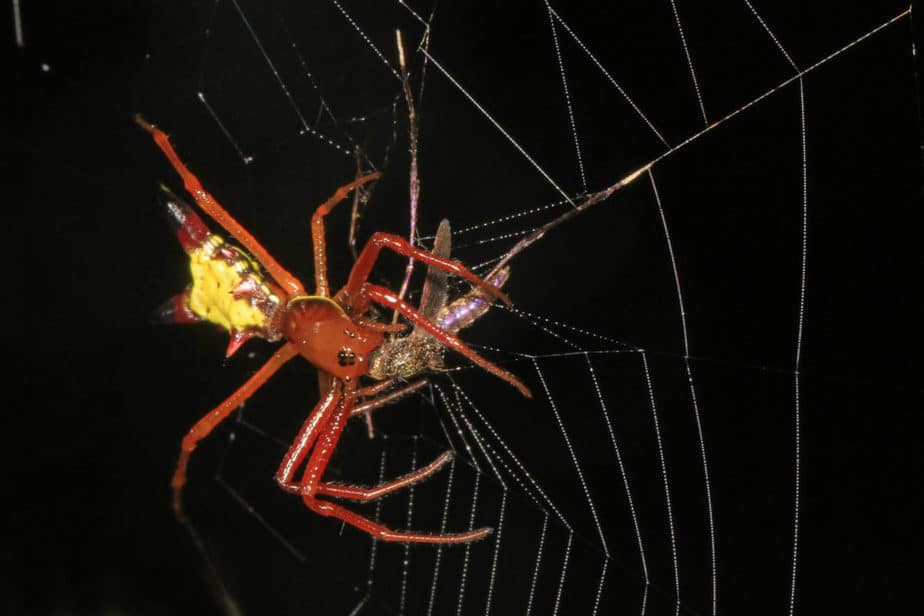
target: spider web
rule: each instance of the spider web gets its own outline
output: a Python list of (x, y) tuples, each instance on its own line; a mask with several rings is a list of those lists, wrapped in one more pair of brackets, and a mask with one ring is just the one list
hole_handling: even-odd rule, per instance
[[(909, 7), (897, 1), (855, 10), (733, 1), (703, 7), (672, 1), (609, 10), (569, 3), (426, 5), (419, 3), (267, 3), (221, 0), (156, 13), (152, 52), (139, 97), (143, 112), (169, 130), (181, 154), (215, 195), (292, 271), (311, 280), (307, 222), (312, 207), (356, 173), (355, 149), (366, 165), (387, 171), (361, 219), (360, 238), (377, 229), (408, 234), (407, 122), (394, 43), (396, 27), (405, 34), (421, 122), (421, 205), (418, 240), (426, 246), (441, 217), (453, 223), (453, 255), (484, 275), (522, 239), (536, 242), (511, 258), (513, 308), (497, 307), (462, 337), (477, 350), (517, 374), (535, 393), (531, 401), (486, 373), (458, 362), (421, 394), (377, 412), (375, 440), (359, 422), (346, 431), (326, 477), (366, 485), (409, 472), (451, 448), (457, 455), (449, 468), (428, 481), (357, 510), (394, 528), (447, 532), (491, 525), (496, 532), (483, 542), (451, 547), (389, 545), (309, 512), (271, 480), (279, 460), (318, 396), (313, 370), (294, 361), (195, 454), (187, 492), (193, 539), (224, 610), (233, 613), (409, 613), (645, 614), (790, 613), (866, 605), (882, 608), (904, 591), (878, 542), (897, 504), (877, 477), (900, 459), (896, 452), (866, 458), (862, 450), (892, 442), (919, 395), (919, 360), (906, 338), (915, 310), (897, 297), (911, 277), (910, 195), (919, 165)], [(255, 343), (249, 355), (212, 372), (192, 411), (208, 408), (264, 361), (270, 350)], [(347, 206), (327, 225), (332, 281), (343, 280), (352, 262), (346, 240)], [(221, 344), (216, 333), (201, 331), (191, 364), (198, 370)], [(392, 258), (376, 270), (390, 287), (399, 287), (404, 264)], [(626, 178), (632, 180), (590, 208), (582, 204)], [(179, 255), (164, 270), (178, 272), (164, 292), (182, 283)], [(537, 230), (576, 209), (582, 211), (537, 237)]]

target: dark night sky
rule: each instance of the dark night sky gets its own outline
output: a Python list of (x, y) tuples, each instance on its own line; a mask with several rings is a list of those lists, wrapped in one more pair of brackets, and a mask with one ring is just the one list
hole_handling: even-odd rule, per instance
[[(223, 362), (221, 336), (203, 329), (151, 327), (148, 311), (184, 283), (182, 256), (157, 210), (157, 182), (181, 188), (147, 138), (130, 120), (140, 110), (185, 138), (184, 148), (211, 182), (239, 198), (243, 218), (309, 277), (308, 250), (285, 216), (262, 217), (257, 197), (276, 200), (296, 216), (341, 183), (336, 179), (304, 186), (293, 170), (307, 156), (302, 146), (280, 145), (267, 156), (278, 170), (241, 173), (233, 153), (193, 99), (198, 68), (247, 72), (243, 43), (219, 28), (205, 58), (201, 25), (211, 5), (205, 1), (188, 10), (169, 3), (22, 4), (26, 47), (6, 46), (15, 63), (7, 194), (5, 345), (14, 364), (4, 431), (9, 459), (7, 571), (14, 570), (13, 589), (0, 602), (8, 613), (220, 614), (193, 542), (170, 513), (167, 484), (181, 436), (199, 411), (213, 404), (265, 358), (269, 346), (254, 346), (256, 357)], [(801, 604), (805, 612), (850, 610), (865, 602), (888, 614), (911, 597), (914, 565), (908, 531), (919, 522), (906, 495), (919, 481), (919, 446), (909, 423), (921, 408), (919, 272), (921, 184), (918, 120), (907, 20), (807, 79), (811, 194), (808, 312), (804, 370), (804, 535)], [(688, 316), (702, 327), (693, 333), (703, 396), (717, 417), (707, 436), (719, 443), (739, 431), (756, 443), (791, 445), (791, 436), (774, 433), (789, 424), (767, 419), (778, 407), (741, 408), (775, 387), (791, 388), (791, 367), (792, 334), (778, 325), (777, 283), (790, 284), (798, 250), (772, 251), (780, 233), (797, 239), (799, 215), (760, 216), (755, 213), (798, 182), (798, 140), (773, 118), (798, 119), (798, 113), (771, 111), (798, 99), (780, 96), (766, 102), (771, 114), (743, 114), (734, 128), (707, 137), (697, 152), (668, 159), (659, 170), (661, 197), (668, 203), (703, 204), (724, 190), (742, 195), (751, 207), (730, 207), (717, 219), (702, 218), (691, 206), (671, 212), (681, 269), (686, 269)], [(662, 253), (638, 253), (653, 260), (610, 270), (611, 263), (633, 254), (633, 237), (617, 225), (658, 226), (650, 213), (622, 220), (583, 216), (527, 256), (510, 293), (541, 313), (562, 318), (579, 310), (578, 323), (645, 342), (658, 366), (677, 365), (676, 330), (664, 332), (657, 317), (660, 292), (673, 293), (672, 282), (647, 285), (647, 278), (665, 273)], [(324, 522), (329, 542), (315, 544), (304, 574), (283, 564), (252, 566), (273, 553), (260, 547), (262, 529), (199, 496), (218, 543), (242, 562), (228, 556), (226, 582), (245, 607), (264, 614), (298, 605), (329, 605), (292, 592), (349, 592), (349, 575), (323, 577), (325, 551), (343, 551), (336, 524)], [(531, 170), (518, 168), (484, 186), (466, 167), (492, 157), (492, 152), (452, 144), (454, 137), (484, 124), (456, 124), (437, 113), (449, 90), (434, 85), (422, 139), (426, 156), (447, 163), (428, 170), (424, 184), (489, 218), (491, 203), (546, 199), (550, 193)], [(475, 26), (477, 17), (448, 2), (437, 23), (436, 53), (465, 73), (465, 54), (499, 54), (530, 40), (530, 23)], [(820, 18), (774, 9), (773, 24), (789, 24), (787, 44), (807, 58), (819, 57), (884, 20), (819, 10)], [(350, 58), (328, 49), (337, 96), (366, 110), (395, 95), (394, 83), (359, 79)], [(779, 590), (766, 606), (737, 583), (771, 576), (768, 564), (754, 561), (747, 572), (726, 567), (721, 587), (726, 605), (782, 612), (789, 591)], [(552, 62), (522, 58), (507, 77), (485, 76), (478, 93), (500, 110), (533, 74), (556, 69)], [(636, 162), (609, 152), (608, 131), (601, 128), (586, 141), (592, 169), (648, 161), (649, 145), (627, 134)], [(241, 126), (272, 135), (275, 118), (256, 83), (249, 104), (237, 103)], [(711, 75), (705, 58), (701, 78), (719, 108), (753, 73)], [(715, 481), (734, 483), (743, 442), (715, 450)], [(774, 511), (790, 512), (791, 484), (765, 479), (766, 489), (754, 491)], [(631, 23), (636, 16), (623, 12), (580, 24), (587, 37)], [(314, 385), (286, 392), (284, 384), (266, 394), (275, 402), (309, 407)], [(538, 98), (509, 118), (520, 134), (549, 111)], [(349, 178), (349, 165), (311, 158), (315, 177)], [(405, 161), (397, 153), (385, 195), (401, 195)], [(762, 168), (780, 161), (791, 172), (778, 182), (754, 183)], [(732, 556), (747, 531), (725, 524), (719, 540)], [(649, 108), (670, 109), (681, 86), (666, 79), (661, 94)], [(672, 142), (689, 132), (681, 117), (661, 115)], [(308, 368), (296, 368), (287, 383), (314, 383)], [(383, 214), (371, 214), (366, 231), (395, 223)], [(715, 30), (738, 17), (723, 13), (708, 17)], [(582, 117), (608, 117), (589, 100)], [(629, 203), (649, 198), (644, 186), (628, 193)], [(548, 147), (538, 131), (527, 137), (539, 152)], [(497, 332), (500, 347), (517, 345), (510, 332)], [(653, 308), (630, 323), (639, 303)], [(787, 555), (786, 529), (776, 552)], [(597, 174), (590, 184), (602, 187), (608, 178)], [(771, 349), (752, 358), (747, 349)], [(761, 468), (746, 471), (761, 482)]]

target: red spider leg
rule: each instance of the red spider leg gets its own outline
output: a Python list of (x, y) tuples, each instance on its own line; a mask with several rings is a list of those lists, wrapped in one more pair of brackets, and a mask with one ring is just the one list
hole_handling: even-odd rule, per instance
[(327, 275), (326, 240), (323, 218), (353, 190), (370, 181), (376, 180), (381, 177), (381, 173), (377, 172), (359, 178), (337, 189), (333, 195), (316, 209), (311, 220), (311, 232), (312, 238), (316, 288), (316, 295), (329, 297), (330, 293)]
[(207, 214), (243, 245), (290, 296), (305, 295), (304, 287), (297, 278), (282, 267), (254, 237), (230, 215), (212, 195), (205, 190), (196, 176), (189, 170), (176, 153), (164, 131), (147, 122), (141, 115), (136, 115), (134, 121), (152, 135), (154, 141), (183, 180), (186, 189), (202, 209)]
[[(300, 492), (300, 487), (291, 480), (293, 476), (314, 444), (320, 430), (324, 429), (334, 404), (342, 395), (339, 386), (334, 386), (329, 389), (326, 397), (318, 403), (303, 425), (297, 437), (292, 443), (277, 472), (276, 480), (283, 489), (289, 492)], [(319, 492), (349, 498), (348, 494), (357, 494), (357, 500), (372, 500), (405, 486), (423, 479), (435, 472), (452, 457), (449, 451), (425, 468), (392, 482), (373, 488), (363, 488), (347, 486), (339, 486), (323, 483), (319, 484)], [(355, 390), (352, 395), (354, 399), (361, 396), (374, 395), (383, 391), (395, 383), (393, 379)], [(387, 397), (389, 402), (394, 394), (405, 395), (414, 389), (403, 388)], [(411, 385), (416, 389), (423, 385), (426, 381), (421, 381)], [(356, 412), (351, 412), (350, 416), (354, 416)], [(378, 402), (381, 398), (373, 401)]]
[(317, 492), (324, 495), (351, 500), (364, 503), (379, 499), (393, 492), (420, 482), (428, 478), (439, 470), (454, 457), (452, 451), (446, 451), (428, 465), (391, 481), (372, 487), (364, 487), (325, 483), (319, 483)]
[(532, 398), (531, 392), (517, 377), (477, 354), (454, 335), (440, 328), (435, 324), (421, 315), (410, 305), (399, 298), (391, 291), (383, 287), (367, 283), (362, 286), (362, 292), (371, 300), (388, 308), (397, 310), (414, 324), (419, 326), (445, 346), (462, 355), (485, 370), (504, 380), (515, 387), (526, 397)]
[(342, 398), (342, 388), (339, 381), (334, 381), (327, 390), (327, 395), (318, 403), (301, 428), (298, 435), (291, 445), (281, 463), (276, 475), (276, 480), (283, 489), (294, 494), (300, 490), (299, 485), (293, 481), (294, 474), (302, 463), (314, 444), (320, 431), (324, 429), (331, 411)]
[[(322, 483), (318, 484), (318, 493), (365, 502), (380, 498), (395, 491), (425, 479), (437, 471), (452, 458), (452, 452), (448, 451), (421, 469), (389, 482), (370, 488)], [(387, 405), (419, 389), (428, 383), (425, 379), (421, 379), (394, 391), (354, 407), (350, 412), (350, 418), (365, 414), (366, 416), (376, 409)], [(398, 379), (389, 379), (366, 387), (362, 387), (353, 392), (353, 400), (379, 394), (395, 384)]]
[(350, 297), (356, 297), (360, 294), (361, 289), (368, 278), (381, 250), (387, 248), (403, 256), (412, 257), (417, 261), (431, 265), (462, 278), (474, 285), (482, 288), (508, 305), (512, 303), (507, 295), (502, 291), (480, 278), (457, 261), (437, 256), (427, 251), (410, 245), (408, 241), (399, 236), (380, 232), (376, 232), (371, 236), (353, 267), (347, 284), (339, 293), (345, 293)]
[(182, 517), (182, 489), (185, 483), (188, 462), (199, 441), (203, 439), (256, 391), (287, 362), (298, 354), (295, 345), (288, 343), (283, 346), (247, 381), (218, 406), (197, 421), (184, 437), (182, 441), (180, 454), (171, 484), (173, 491), (173, 507), (177, 516)]
[[(318, 434), (300, 485), (303, 502), (311, 509), (321, 515), (339, 519), (379, 539), (387, 541), (425, 543), (463, 543), (478, 540), (491, 533), (490, 527), (457, 534), (434, 535), (404, 531), (395, 531), (362, 516), (340, 505), (316, 499), (316, 495), (320, 493), (321, 479), (352, 411), (354, 391), (348, 391), (340, 396), (324, 428)], [(327, 485), (328, 489), (340, 487)], [(397, 481), (405, 481), (405, 477)]]
[(316, 437), (311, 454), (300, 483), (300, 491), (305, 499), (313, 499), (317, 486), (321, 481), (323, 474), (336, 447), (353, 405), (353, 391), (344, 392), (344, 381), (335, 378), (332, 390), (336, 403), (328, 413), (323, 427)]
[(462, 533), (431, 534), (403, 531), (395, 531), (355, 513), (340, 505), (330, 502), (317, 500), (313, 498), (304, 497), (306, 504), (313, 510), (321, 515), (337, 518), (383, 541), (409, 543), (447, 544), (468, 543), (480, 540), (491, 534), (492, 528), (486, 527)]

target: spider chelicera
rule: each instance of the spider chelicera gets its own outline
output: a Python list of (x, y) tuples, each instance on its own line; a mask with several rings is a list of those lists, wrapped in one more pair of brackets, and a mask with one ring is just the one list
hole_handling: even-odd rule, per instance
[[(197, 422), (184, 437), (172, 482), (174, 511), (182, 517), (182, 494), (189, 460), (198, 443), (290, 360), (299, 354), (318, 369), (323, 394), (282, 460), (275, 479), (284, 490), (300, 495), (306, 506), (321, 515), (333, 517), (385, 541), (429, 543), (462, 543), (480, 539), (492, 532), (490, 528), (440, 535), (392, 530), (320, 496), (363, 502), (371, 501), (430, 477), (453, 458), (448, 451), (427, 466), (394, 480), (371, 488), (324, 482), (323, 476), (349, 417), (367, 413), (376, 406), (374, 397), (400, 381), (396, 376), (362, 387), (359, 379), (369, 374), (372, 353), (381, 348), (388, 334), (404, 331), (405, 325), (376, 322), (372, 309), (373, 303), (398, 312), (419, 330), (515, 387), (528, 398), (531, 392), (516, 376), (478, 355), (453, 334), (427, 318), (389, 289), (366, 282), (383, 247), (464, 279), (489, 296), (510, 303), (503, 291), (475, 275), (460, 263), (415, 247), (399, 236), (374, 232), (357, 258), (345, 285), (332, 296), (327, 276), (324, 217), (353, 190), (380, 177), (379, 173), (368, 174), (343, 186), (317, 208), (311, 220), (316, 294), (308, 296), (302, 283), (280, 265), (257, 240), (227, 212), (180, 159), (163, 131), (136, 115), (136, 122), (152, 136), (200, 208), (243, 246), (242, 251), (211, 232), (193, 209), (167, 191), (166, 203), (179, 240), (191, 261), (192, 284), (162, 307), (163, 319), (184, 324), (208, 320), (227, 329), (232, 337), (226, 353), (230, 356), (251, 336), (284, 343), (269, 360), (237, 390)], [(371, 397), (361, 410), (354, 409), (358, 399)]]

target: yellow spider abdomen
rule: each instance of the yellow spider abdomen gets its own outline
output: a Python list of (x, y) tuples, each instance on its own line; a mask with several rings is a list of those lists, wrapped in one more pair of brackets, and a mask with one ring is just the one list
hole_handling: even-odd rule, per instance
[(268, 314), (265, 308), (255, 305), (252, 296), (240, 296), (236, 291), (248, 279), (262, 291), (261, 295), (268, 298), (278, 304), (279, 300), (271, 291), (256, 268), (242, 252), (228, 245), (218, 235), (211, 235), (207, 241), (189, 253), (192, 282), (188, 298), (188, 308), (201, 318), (216, 324), (230, 331), (266, 330)]

